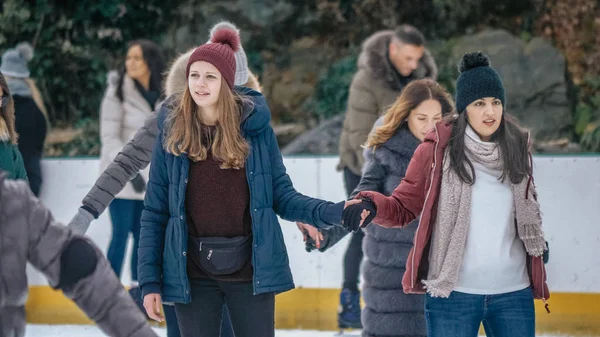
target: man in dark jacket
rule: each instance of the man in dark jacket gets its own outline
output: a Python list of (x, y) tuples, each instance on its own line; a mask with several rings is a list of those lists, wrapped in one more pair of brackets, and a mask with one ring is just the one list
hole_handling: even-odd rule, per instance
[(103, 332), (110, 336), (121, 337), (155, 337), (156, 335), (117, 278), (99, 249), (86, 238), (75, 235), (66, 227), (55, 222), (51, 214), (31, 192), (26, 182), (8, 180), (5, 173), (0, 173), (0, 264), (2, 268), (0, 280), (0, 336), (8, 336), (21, 337), (25, 335), (25, 304), (28, 290), (26, 270), (27, 261), (44, 274), (53, 288), (62, 290), (65, 295), (73, 300), (91, 319), (95, 321)]

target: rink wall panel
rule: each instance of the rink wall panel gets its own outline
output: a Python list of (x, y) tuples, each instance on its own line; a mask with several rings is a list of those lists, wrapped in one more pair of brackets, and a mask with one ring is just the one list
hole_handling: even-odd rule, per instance
[[(539, 196), (547, 239), (550, 245), (550, 261), (547, 266), (549, 286), (552, 294), (549, 304), (553, 314), (549, 315), (538, 305), (538, 327), (541, 331), (579, 333), (600, 333), (600, 225), (600, 156), (534, 156), (534, 174)], [(278, 328), (335, 329), (339, 290), (342, 282), (342, 261), (348, 237), (327, 252), (309, 254), (305, 252), (302, 237), (293, 223), (281, 221), (284, 236), (297, 289), (277, 296), (276, 319)], [(51, 210), (58, 221), (64, 223), (69, 221), (80, 205), (82, 199), (92, 186), (99, 173), (99, 161), (95, 158), (80, 159), (47, 159), (42, 162), (44, 181), (40, 198)], [(336, 171), (337, 157), (286, 157), (284, 161), (296, 189), (304, 194), (332, 201), (339, 201), (345, 198), (342, 175)], [(30, 294), (27, 306), (28, 321), (39, 323), (90, 323), (83, 314), (59, 293), (50, 289), (42, 275), (28, 267)], [(100, 218), (92, 223), (88, 234), (105, 252), (110, 238), (111, 227), (107, 211)], [(125, 285), (129, 284), (130, 266), (126, 258), (122, 280)]]

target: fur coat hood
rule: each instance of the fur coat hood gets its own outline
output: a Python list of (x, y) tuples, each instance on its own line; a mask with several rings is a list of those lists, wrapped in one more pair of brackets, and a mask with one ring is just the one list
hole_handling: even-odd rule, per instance
[[(358, 69), (362, 68), (371, 74), (373, 78), (378, 78), (393, 90), (399, 90), (404, 86), (400, 81), (398, 73), (388, 58), (389, 46), (391, 40), (394, 34), (394, 30), (383, 30), (375, 33), (365, 40), (362, 45), (362, 50), (358, 60)], [(438, 70), (435, 62), (429, 50), (426, 49), (419, 63), (419, 67), (410, 75), (410, 79), (419, 79), (427, 77), (437, 79)]]

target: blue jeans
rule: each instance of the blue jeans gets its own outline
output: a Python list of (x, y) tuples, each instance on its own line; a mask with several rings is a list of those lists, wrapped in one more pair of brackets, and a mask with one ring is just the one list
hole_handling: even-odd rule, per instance
[(107, 254), (107, 258), (116, 275), (120, 278), (127, 246), (128, 237), (131, 232), (134, 240), (131, 258), (131, 277), (132, 281), (137, 281), (138, 247), (141, 224), (141, 214), (144, 208), (143, 200), (115, 199), (109, 204), (109, 211), (112, 224), (112, 235)]
[(449, 298), (434, 298), (427, 295), (425, 302), (425, 311), (428, 337), (477, 337), (480, 325), (482, 322), (487, 336), (492, 337), (510, 337), (514, 336), (525, 337), (535, 337), (535, 318), (533, 292), (529, 287), (523, 290), (497, 295), (476, 295), (457, 292), (452, 292)]

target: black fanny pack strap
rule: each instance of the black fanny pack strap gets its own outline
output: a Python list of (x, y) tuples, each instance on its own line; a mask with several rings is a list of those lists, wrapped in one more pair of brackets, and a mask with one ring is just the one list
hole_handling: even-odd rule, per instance
[(212, 275), (227, 275), (232, 274), (240, 270), (246, 265), (252, 254), (252, 236), (240, 236), (232, 238), (216, 237), (201, 237), (199, 238), (188, 235), (188, 243), (190, 256), (195, 264), (205, 272)]

